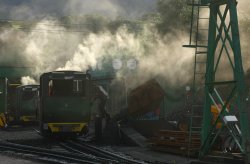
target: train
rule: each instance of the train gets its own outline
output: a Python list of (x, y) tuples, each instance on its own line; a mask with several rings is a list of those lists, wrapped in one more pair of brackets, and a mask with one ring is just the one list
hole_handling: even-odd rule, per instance
[(16, 81), (13, 81), (9, 79), (6, 81), (8, 81), (7, 86), (7, 110), (4, 112), (6, 112), (6, 116), (7, 124), (9, 125), (18, 124), (19, 122), (19, 120), (17, 118), (17, 87), (21, 86), (21, 83), (15, 80)]
[(0, 126), (1, 128), (5, 128), (9, 125), (15, 125), (19, 124), (32, 122), (36, 121), (36, 115), (38, 106), (39, 96), (38, 98), (39, 89), (39, 85), (21, 85), (21, 83), (14, 83), (10, 82), (7, 78), (1, 78), (0, 81)]
[(41, 135), (46, 137), (57, 136), (80, 136), (86, 134), (88, 131), (88, 125), (92, 118), (91, 115), (91, 110), (98, 94), (102, 93), (102, 87), (98, 85), (101, 78), (92, 77), (89, 72), (71, 71), (53, 71), (44, 73), (40, 77), (40, 85), (22, 85), (16, 81), (10, 83), (7, 78), (0, 79), (0, 103), (0, 126), (3, 127), (9, 127), (12, 125), (25, 125), (31, 123), (38, 123), (38, 130)]
[(15, 119), (21, 122), (22, 123), (33, 123), (37, 121), (37, 115), (39, 100), (39, 85), (21, 85), (23, 86), (18, 86), (16, 89), (16, 104)]
[(42, 136), (61, 135), (82, 135), (88, 133), (88, 123), (90, 119), (91, 99), (92, 95), (91, 94), (92, 83), (90, 75), (83, 72), (75, 71), (54, 71), (45, 73), (40, 76), (40, 94), (39, 113), (38, 111), (39, 119), (39, 126), (40, 132)]
[(7, 78), (0, 78), (0, 127), (3, 128), (7, 126), (6, 114), (7, 108)]

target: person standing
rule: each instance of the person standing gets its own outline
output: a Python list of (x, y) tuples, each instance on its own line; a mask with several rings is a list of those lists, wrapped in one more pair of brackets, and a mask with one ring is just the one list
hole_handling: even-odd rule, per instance
[(107, 114), (106, 110), (106, 106), (108, 97), (107, 94), (101, 86), (98, 86), (97, 85), (95, 93), (96, 92), (93, 102), (92, 111), (92, 119), (94, 120), (95, 134), (95, 139), (98, 143), (99, 142), (102, 140), (103, 126), (103, 118), (105, 118)]

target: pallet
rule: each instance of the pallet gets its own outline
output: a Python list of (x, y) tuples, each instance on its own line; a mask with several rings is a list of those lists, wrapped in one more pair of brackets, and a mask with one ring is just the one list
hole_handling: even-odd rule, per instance
[(189, 153), (195, 154), (199, 151), (201, 143), (199, 134), (196, 134), (192, 135), (191, 141), (189, 144), (189, 132), (185, 131), (175, 131), (165, 130), (161, 130), (157, 132), (154, 137), (150, 138), (148, 141), (150, 144), (150, 148), (153, 150), (155, 150), (167, 152), (179, 154), (187, 154), (189, 149)]

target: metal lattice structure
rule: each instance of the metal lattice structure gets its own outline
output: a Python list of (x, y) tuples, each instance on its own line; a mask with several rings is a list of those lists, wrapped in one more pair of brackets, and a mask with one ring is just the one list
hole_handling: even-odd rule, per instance
[[(190, 38), (190, 44), (184, 47), (195, 48), (194, 81), (193, 91), (194, 91), (194, 103), (191, 114), (190, 129), (189, 140), (191, 143), (193, 133), (201, 133), (201, 142), (200, 157), (208, 155), (212, 150), (215, 143), (222, 133), (226, 134), (232, 138), (238, 150), (243, 154), (249, 156), (246, 145), (249, 137), (249, 133), (247, 113), (245, 104), (246, 86), (244, 80), (244, 74), (242, 62), (237, 11), (237, 4), (236, 0), (193, 0), (190, 4), (192, 7), (192, 14)], [(195, 108), (198, 95), (197, 88), (203, 88), (204, 94), (203, 111), (200, 107), (201, 119), (202, 123), (200, 127), (195, 127), (194, 124), (197, 112)], [(207, 36), (201, 34), (200, 20), (205, 19), (207, 20)], [(212, 120), (213, 116), (211, 112), (211, 107), (214, 106), (218, 111), (218, 117), (214, 120)], [(204, 18), (200, 12), (201, 8), (207, 8), (209, 13), (208, 17)], [(204, 61), (200, 62), (198, 60), (198, 56), (202, 54), (207, 57), (203, 57)], [(226, 92), (221, 93), (217, 90), (222, 87), (227, 88)], [(205, 67), (204, 73), (196, 70), (201, 70), (200, 64), (202, 63)], [(203, 84), (197, 87), (199, 85), (197, 81), (201, 82), (203, 77)], [(197, 24), (193, 25), (193, 20), (197, 20)], [(194, 27), (196, 36), (192, 35)], [(207, 42), (202, 44), (201, 38)], [(199, 81), (199, 73), (203, 75)], [(194, 44), (191, 39), (195, 39)], [(227, 76), (224, 77), (225, 73)]]

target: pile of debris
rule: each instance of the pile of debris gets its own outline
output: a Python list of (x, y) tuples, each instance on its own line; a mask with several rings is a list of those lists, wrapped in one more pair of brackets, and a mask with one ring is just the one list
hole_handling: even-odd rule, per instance
[(152, 79), (154, 80), (150, 80), (136, 88), (132, 90), (128, 96), (128, 113), (130, 116), (134, 116), (143, 115), (147, 113), (147, 112), (151, 112), (156, 110), (160, 108), (160, 105), (164, 97), (164, 91), (156, 80)]
[(197, 154), (200, 148), (201, 143), (200, 138), (200, 134), (192, 134), (192, 138), (190, 140), (189, 137), (189, 132), (187, 131), (179, 131), (163, 130), (159, 130), (155, 136), (149, 139), (150, 146), (152, 150), (161, 151), (166, 152), (179, 154), (184, 155), (188, 155), (188, 151), (189, 151), (189, 155), (194, 156)]

